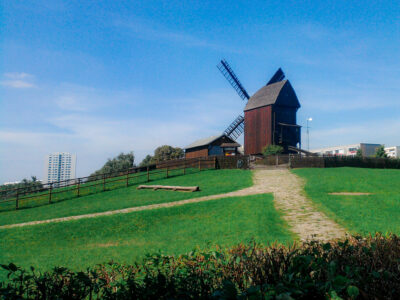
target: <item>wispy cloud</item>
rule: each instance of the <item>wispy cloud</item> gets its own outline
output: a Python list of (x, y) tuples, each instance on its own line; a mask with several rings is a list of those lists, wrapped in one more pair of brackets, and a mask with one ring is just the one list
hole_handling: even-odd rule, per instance
[(89, 107), (82, 102), (84, 101), (80, 101), (79, 97), (73, 96), (62, 96), (56, 99), (56, 103), (60, 109), (68, 111), (87, 111)]
[(113, 25), (120, 28), (128, 29), (138, 38), (155, 41), (160, 41), (160, 40), (179, 44), (186, 47), (192, 47), (205, 48), (221, 52), (236, 53), (241, 53), (242, 51), (236, 47), (228, 47), (219, 43), (213, 42), (206, 39), (182, 32), (173, 31), (162, 26), (146, 20), (135, 18), (127, 20), (118, 18), (114, 21)]
[(30, 74), (22, 72), (14, 72), (12, 73), (4, 73), (3, 76), (4, 80), (0, 81), (0, 84), (7, 87), (21, 89), (32, 88), (37, 86), (32, 82), (33, 76)]

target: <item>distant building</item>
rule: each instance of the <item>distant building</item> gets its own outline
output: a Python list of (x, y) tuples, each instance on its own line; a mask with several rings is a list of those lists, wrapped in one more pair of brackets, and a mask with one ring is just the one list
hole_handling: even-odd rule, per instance
[(386, 153), (388, 157), (393, 158), (400, 158), (400, 146), (394, 146), (392, 147), (386, 147), (384, 148), (385, 152)]
[(370, 156), (375, 154), (377, 149), (377, 148), (381, 146), (381, 144), (380, 144), (379, 144), (357, 143), (359, 144), (355, 144), (339, 146), (329, 147), (311, 150), (310, 152), (315, 153), (322, 156), (322, 155), (329, 156), (355, 156), (357, 152), (358, 148), (362, 150), (363, 156)]
[(241, 146), (232, 139), (225, 135), (220, 135), (218, 136), (214, 136), (198, 140), (189, 145), (185, 149), (185, 158), (190, 158), (203, 157), (214, 156), (218, 155), (233, 156), (239, 154), (238, 149)]
[(16, 181), (12, 182), (4, 182), (3, 185), (12, 185), (21, 183), (21, 181)]
[(45, 176), (43, 182), (45, 183), (49, 183), (66, 180), (72, 179), (76, 179), (76, 155), (64, 152), (56, 152), (58, 153), (53, 153), (46, 156), (45, 161)]

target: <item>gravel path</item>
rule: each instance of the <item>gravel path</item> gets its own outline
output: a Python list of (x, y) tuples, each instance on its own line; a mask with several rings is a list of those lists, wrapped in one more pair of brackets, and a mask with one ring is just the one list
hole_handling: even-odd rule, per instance
[(297, 234), (302, 241), (311, 238), (326, 240), (343, 237), (346, 231), (333, 221), (326, 217), (326, 215), (316, 210), (311, 201), (303, 195), (304, 181), (287, 170), (256, 170), (254, 173), (254, 186), (233, 192), (172, 202), (135, 207), (110, 211), (45, 220), (0, 226), (0, 229), (19, 227), (50, 223), (99, 217), (132, 212), (169, 207), (229, 197), (269, 193), (273, 193), (276, 208), (283, 212), (283, 217), (289, 224), (293, 232)]
[(329, 218), (323, 213), (317, 210), (312, 202), (305, 195), (304, 189), (305, 181), (301, 178), (287, 170), (260, 170), (255, 173), (255, 185), (261, 185), (265, 186), (267, 191), (274, 193), (274, 199), (275, 207), (283, 213), (283, 217), (291, 227), (291, 230), (299, 236), (301, 240), (316, 239), (325, 241), (344, 237), (346, 233), (345, 229)]

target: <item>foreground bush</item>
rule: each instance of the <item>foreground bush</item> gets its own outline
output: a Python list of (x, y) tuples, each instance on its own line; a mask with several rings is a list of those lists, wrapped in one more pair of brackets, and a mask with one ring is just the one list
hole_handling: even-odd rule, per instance
[(4, 299), (230, 299), (400, 299), (400, 238), (394, 235), (387, 236), (377, 235), (369, 238), (351, 237), (343, 241), (327, 243), (313, 241), (288, 247), (276, 245), (265, 247), (257, 244), (241, 245), (226, 250), (206, 251), (197, 250), (177, 257), (158, 255), (147, 256), (141, 264), (123, 265), (112, 263), (97, 266), (84, 272), (74, 272), (64, 268), (55, 268), (51, 271), (42, 273), (33, 269), (26, 271), (11, 264), (1, 266), (8, 271), (9, 280), (0, 285), (0, 295)]

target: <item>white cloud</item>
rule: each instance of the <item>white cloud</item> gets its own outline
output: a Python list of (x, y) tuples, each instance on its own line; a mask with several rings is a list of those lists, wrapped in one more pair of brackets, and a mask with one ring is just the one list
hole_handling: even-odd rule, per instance
[(21, 72), (10, 72), (8, 73), (4, 73), (4, 76), (10, 79), (20, 80), (22, 79), (34, 77), (32, 75), (27, 73)]
[(33, 80), (31, 79), (34, 77), (30, 74), (22, 72), (14, 72), (12, 73), (5, 73), (4, 72), (3, 77), (7, 79), (5, 80), (0, 81), (0, 84), (7, 87), (20, 89), (31, 88), (36, 87), (36, 85), (29, 81)]
[(134, 33), (136, 37), (147, 40), (152, 40), (157, 41), (162, 40), (175, 43), (188, 47), (192, 47), (207, 48), (213, 50), (224, 52), (233, 53), (241, 53), (242, 51), (236, 47), (227, 47), (218, 43), (212, 42), (205, 39), (181, 32), (172, 31), (152, 22), (146, 20), (140, 19), (135, 17), (128, 20), (118, 19), (113, 22), (115, 26), (130, 30), (130, 32)]
[(88, 106), (83, 101), (83, 99), (79, 99), (78, 97), (74, 96), (62, 96), (56, 99), (56, 103), (60, 109), (64, 110), (73, 111), (86, 111), (88, 110)]
[[(168, 101), (168, 108), (161, 108), (157, 116), (149, 117), (147, 110), (141, 112), (133, 108), (130, 118), (128, 114), (124, 117), (119, 114), (104, 114), (105, 107), (100, 115), (90, 109), (68, 109), (48, 115), (52, 117), (40, 121), (48, 125), (46, 130), (22, 130), (10, 129), (0, 131), (0, 166), (0, 181), (16, 180), (33, 175), (41, 177), (43, 172), (43, 161), (45, 155), (52, 152), (63, 151), (76, 153), (78, 158), (77, 171), (77, 176), (86, 176), (103, 165), (106, 159), (116, 155), (121, 152), (134, 151), (136, 157), (135, 162), (139, 163), (147, 154), (151, 154), (156, 147), (165, 144), (183, 147), (197, 139), (221, 133), (241, 111), (243, 103), (235, 97), (237, 108), (229, 104), (232, 100), (228, 93), (220, 92), (196, 96), (196, 98), (185, 98)], [(56, 105), (74, 106), (80, 100), (72, 90), (73, 96), (58, 96)], [(87, 101), (83, 104), (85, 108), (91, 105), (90, 101), (94, 96), (97, 107), (96, 90), (82, 97)], [(119, 101), (122, 107), (126, 107), (131, 101), (122, 93), (122, 98), (113, 99), (112, 105)], [(181, 105), (190, 103), (195, 105)], [(157, 97), (153, 98), (157, 103)]]

